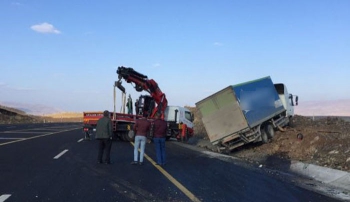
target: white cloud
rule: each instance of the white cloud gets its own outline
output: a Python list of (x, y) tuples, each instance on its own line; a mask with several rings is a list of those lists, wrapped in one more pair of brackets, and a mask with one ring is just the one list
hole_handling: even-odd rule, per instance
[(31, 26), (31, 29), (37, 32), (42, 33), (51, 33), (58, 34), (62, 33), (58, 30), (51, 24), (45, 22), (43, 23)]
[(212, 45), (217, 46), (223, 46), (223, 44), (219, 42), (214, 42), (214, 44)]

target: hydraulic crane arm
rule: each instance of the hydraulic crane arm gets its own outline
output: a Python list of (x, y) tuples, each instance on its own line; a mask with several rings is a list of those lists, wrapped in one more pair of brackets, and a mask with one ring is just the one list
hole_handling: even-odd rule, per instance
[(148, 92), (154, 100), (157, 105), (154, 109), (150, 117), (154, 117), (157, 112), (160, 113), (162, 118), (164, 118), (164, 112), (167, 106), (167, 100), (165, 95), (160, 89), (157, 83), (152, 79), (148, 79), (148, 77), (136, 71), (133, 68), (121, 66), (117, 68), (118, 80), (116, 83), (116, 85), (120, 90), (125, 89), (121, 84), (121, 79), (123, 79), (128, 83), (134, 83), (135, 85), (135, 90), (139, 92), (143, 91), (143, 90)]

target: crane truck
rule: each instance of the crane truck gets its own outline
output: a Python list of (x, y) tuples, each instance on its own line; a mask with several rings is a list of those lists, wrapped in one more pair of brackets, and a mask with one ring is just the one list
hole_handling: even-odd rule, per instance
[(236, 148), (249, 143), (256, 142), (266, 143), (273, 138), (275, 130), (284, 130), (284, 126), (290, 124), (294, 115), (294, 106), (298, 104), (298, 96), (288, 93), (286, 85), (282, 83), (274, 84), (269, 76), (266, 77), (238, 84), (229, 86), (196, 103), (196, 107), (201, 115), (203, 123), (211, 143), (217, 146), (219, 152), (229, 152)]
[[(166, 139), (168, 140), (172, 137), (176, 138), (180, 141), (180, 132), (182, 132), (180, 125), (184, 124), (187, 126), (184, 132), (186, 138), (193, 136), (194, 133), (193, 128), (193, 123), (194, 117), (190, 110), (184, 107), (176, 106), (168, 106), (168, 102), (165, 95), (158, 86), (157, 82), (140, 73), (129, 67), (120, 66), (117, 70), (118, 78), (114, 85), (118, 89), (125, 94), (125, 88), (122, 84), (122, 80), (135, 85), (134, 87), (137, 92), (147, 91), (150, 95), (141, 95), (138, 100), (137, 108), (138, 114), (129, 114), (113, 112), (110, 112), (110, 118), (112, 118), (114, 137), (127, 141), (131, 141), (134, 137), (133, 126), (136, 120), (140, 118), (145, 117), (152, 122), (154, 120), (156, 112), (157, 113), (161, 114), (161, 118), (167, 122), (167, 134)], [(103, 112), (84, 112), (84, 123), (83, 130), (88, 138), (95, 129), (96, 127), (97, 120), (103, 116)]]

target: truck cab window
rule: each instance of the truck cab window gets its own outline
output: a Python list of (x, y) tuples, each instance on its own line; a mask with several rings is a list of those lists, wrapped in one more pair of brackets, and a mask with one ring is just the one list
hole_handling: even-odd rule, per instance
[(190, 121), (192, 120), (191, 117), (191, 113), (187, 111), (185, 113), (185, 118)]

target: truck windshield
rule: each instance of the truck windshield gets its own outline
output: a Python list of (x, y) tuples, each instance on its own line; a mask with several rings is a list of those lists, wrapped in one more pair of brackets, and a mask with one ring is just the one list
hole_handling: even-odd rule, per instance
[(192, 120), (191, 117), (191, 113), (189, 111), (185, 111), (185, 117), (186, 119), (191, 121)]

